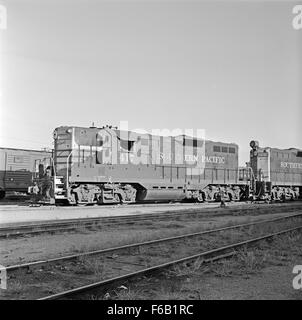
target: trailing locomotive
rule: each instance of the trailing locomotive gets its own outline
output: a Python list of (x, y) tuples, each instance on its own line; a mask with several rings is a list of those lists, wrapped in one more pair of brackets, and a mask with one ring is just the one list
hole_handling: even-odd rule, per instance
[(296, 199), (301, 195), (302, 187), (302, 151), (294, 148), (286, 149), (268, 148), (263, 148), (259, 147), (259, 143), (256, 141), (251, 141), (250, 145), (252, 149), (250, 152), (250, 165), (254, 174), (254, 178), (256, 185), (256, 197), (267, 197), (273, 200), (285, 200)]
[(40, 163), (44, 162), (47, 158), (49, 162), (51, 157), (51, 152), (35, 150), (29, 150), (9, 148), (0, 148), (0, 199), (3, 199), (7, 193), (16, 192), (25, 193), (28, 191), (28, 187), (32, 184), (32, 181)]
[(64, 201), (70, 204), (109, 203), (193, 199), (200, 202), (224, 199), (239, 200), (249, 198), (249, 185), (247, 181), (249, 174), (249, 170), (245, 168), (238, 168), (238, 146), (233, 143), (225, 143), (199, 139), (183, 135), (174, 137), (166, 137), (120, 130), (108, 126), (101, 128), (61, 127), (54, 130), (54, 141), (53, 192), (56, 202)]

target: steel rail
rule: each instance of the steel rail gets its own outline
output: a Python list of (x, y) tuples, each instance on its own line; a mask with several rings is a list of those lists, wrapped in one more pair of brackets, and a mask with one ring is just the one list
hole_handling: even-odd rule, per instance
[(112, 216), (102, 217), (82, 218), (66, 219), (59, 221), (50, 221), (43, 223), (35, 223), (23, 225), (18, 225), (12, 226), (12, 225), (5, 227), (0, 227), (0, 238), (11, 237), (33, 234), (39, 233), (43, 233), (76, 229), (82, 226), (97, 226), (101, 223), (126, 223), (134, 223), (138, 221), (143, 221), (153, 219), (165, 220), (171, 217), (180, 217), (184, 215), (198, 215), (204, 213), (199, 211), (187, 211), (173, 212), (166, 212), (168, 213), (163, 212), (159, 213), (141, 214), (133, 214), (125, 216)]
[(234, 251), (229, 253), (223, 254), (226, 250), (235, 249), (274, 237), (302, 229), (302, 225), (298, 227), (292, 228), (276, 232), (263, 236), (258, 237), (248, 240), (210, 250), (200, 253), (154, 266), (120, 276), (108, 279), (83, 286), (62, 292), (37, 299), (38, 300), (56, 300), (66, 298), (86, 292), (88, 292), (91, 290), (120, 281), (127, 280), (134, 277), (140, 276), (167, 268), (172, 266), (178, 264), (191, 261), (196, 259), (203, 258), (216, 254), (217, 255), (203, 262), (212, 261), (222, 259), (237, 254)]
[[(170, 203), (166, 202), (152, 203), (129, 203), (121, 205), (117, 204), (89, 205), (89, 204), (82, 206), (78, 206), (44, 205), (46, 206), (41, 205), (36, 207), (32, 207), (28, 205), (22, 207), (19, 202), (16, 208), (16, 204), (0, 201), (0, 212), (9, 211), (19, 209), (17, 210), (28, 211), (46, 210), (44, 211), (61, 209), (66, 210), (82, 210), (83, 208), (91, 210), (97, 210), (101, 208), (109, 208), (119, 206), (124, 207), (139, 208), (166, 207), (173, 206), (178, 208), (190, 206), (191, 207), (197, 207), (205, 209), (219, 208), (220, 202), (214, 201), (204, 202), (200, 203), (196, 202), (187, 203), (183, 202), (174, 202)], [(251, 201), (252, 200), (230, 202), (226, 201), (226, 203), (230, 203), (232, 208), (242, 207), (251, 205), (264, 206), (297, 206), (301, 205), (302, 198), (291, 201), (273, 201), (268, 203), (263, 200)]]
[(267, 219), (248, 223), (242, 224), (238, 224), (231, 226), (207, 230), (199, 232), (191, 233), (170, 237), (163, 238), (136, 243), (115, 247), (110, 248), (91, 251), (70, 255), (63, 256), (45, 260), (41, 260), (22, 264), (16, 265), (7, 266), (6, 269), (8, 271), (23, 269), (27, 269), (41, 265), (46, 264), (63, 262), (64, 261), (72, 260), (84, 257), (104, 254), (110, 252), (114, 252), (122, 250), (129, 249), (161, 243), (197, 236), (207, 235), (213, 233), (252, 226), (262, 224), (284, 220), (298, 217), (302, 217), (302, 214), (295, 214), (293, 215), (289, 215), (272, 219)]
[[(105, 224), (117, 222), (125, 223), (129, 223), (133, 221), (143, 221), (154, 217), (158, 218), (157, 215), (148, 216), (144, 215), (130, 215), (126, 217), (124, 216), (91, 218), (84, 219), (78, 218), (80, 219), (61, 220), (63, 221), (52, 222), (33, 224), (14, 226), (0, 227), (0, 238), (11, 237), (33, 234), (59, 231), (70, 230), (76, 229), (82, 226), (88, 227), (91, 226), (96, 226), (100, 223), (105, 223)], [(162, 219), (172, 217), (169, 215), (161, 214)]]
[(161, 221), (165, 220), (172, 217), (180, 217), (184, 215), (188, 215), (189, 216), (201, 214), (201, 212), (183, 212), (179, 213), (171, 213), (149, 214), (139, 214), (124, 216), (90, 218), (84, 219), (76, 219), (64, 220), (56, 222), (51, 222), (35, 224), (22, 225), (16, 226), (0, 227), (0, 238), (4, 238), (22, 236), (26, 235), (48, 233), (62, 231), (67, 231), (74, 230), (80, 227), (101, 227), (100, 223), (103, 223), (103, 225), (107, 225), (111, 223), (131, 224), (137, 222), (146, 221), (152, 219), (157, 219)]

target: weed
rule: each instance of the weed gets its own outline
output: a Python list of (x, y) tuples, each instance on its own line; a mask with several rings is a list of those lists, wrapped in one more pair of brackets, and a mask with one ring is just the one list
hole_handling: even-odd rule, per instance
[(105, 269), (105, 265), (103, 261), (99, 259), (96, 258), (92, 259), (84, 256), (79, 258), (79, 262), (75, 268), (75, 273), (78, 274), (97, 275), (95, 276), (101, 277), (103, 276), (106, 270)]

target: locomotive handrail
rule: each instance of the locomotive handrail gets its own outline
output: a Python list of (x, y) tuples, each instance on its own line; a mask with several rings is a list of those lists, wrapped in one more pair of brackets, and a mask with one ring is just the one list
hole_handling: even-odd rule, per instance
[(54, 175), (55, 177), (56, 175), (56, 170), (55, 166), (54, 159), (53, 157), (50, 157), (52, 164)]
[(251, 168), (253, 167), (246, 167), (247, 170), (251, 172), (251, 176), (252, 180), (251, 181), (253, 184), (253, 189), (255, 189), (255, 181), (256, 181), (253, 169)]
[(66, 190), (68, 193), (69, 183), (69, 161), (71, 154), (72, 156), (73, 151), (73, 149), (69, 154), (66, 161), (67, 174), (66, 175)]
[[(42, 164), (43, 166), (43, 168), (46, 160), (50, 159), (49, 165), (52, 166), (53, 172), (54, 174), (52, 175), (56, 176), (56, 172), (55, 168), (54, 159), (51, 155), (50, 157), (46, 157), (37, 159), (34, 160), (33, 165), (32, 174), (32, 178), (37, 178), (37, 176), (38, 172), (36, 171), (37, 165), (38, 163), (38, 165)], [(49, 162), (45, 163), (48, 164), (48, 163)], [(45, 169), (44, 167), (43, 171)]]

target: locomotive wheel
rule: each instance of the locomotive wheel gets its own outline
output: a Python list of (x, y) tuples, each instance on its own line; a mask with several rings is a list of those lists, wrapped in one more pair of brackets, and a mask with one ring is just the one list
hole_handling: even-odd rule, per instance
[(114, 196), (114, 198), (115, 202), (119, 203), (123, 203), (122, 202), (120, 195), (116, 193)]
[(214, 199), (216, 202), (220, 202), (221, 201), (221, 197), (220, 192), (219, 194), (218, 192), (214, 194)]
[(204, 202), (204, 198), (202, 193), (199, 193), (198, 197), (197, 198), (197, 202), (201, 203)]

